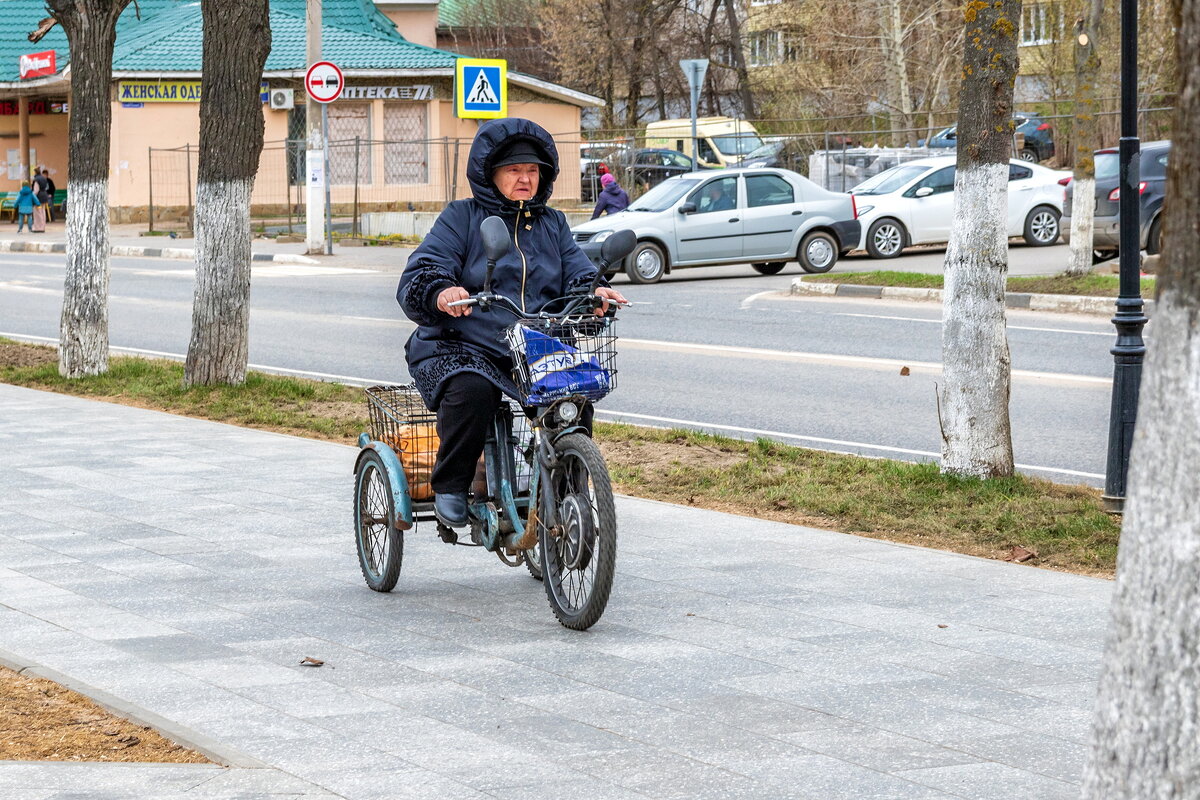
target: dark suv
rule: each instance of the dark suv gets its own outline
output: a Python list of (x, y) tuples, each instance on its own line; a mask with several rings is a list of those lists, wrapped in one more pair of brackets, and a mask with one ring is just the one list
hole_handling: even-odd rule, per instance
[[(1053, 157), (1055, 153), (1055, 146), (1052, 126), (1037, 114), (1029, 112), (1014, 115), (1015, 132), (1023, 133), (1024, 141), (1023, 149), (1017, 155), (1020, 159), (1029, 162), (1041, 162)], [(931, 148), (947, 148), (956, 147), (956, 126), (951, 126), (940, 131), (929, 139), (927, 146)]]
[[(1140, 237), (1141, 247), (1150, 255), (1161, 251), (1161, 218), (1166, 185), (1166, 170), (1171, 144), (1168, 140), (1141, 144), (1139, 185)], [(1117, 148), (1095, 151), (1095, 209), (1093, 245), (1098, 260), (1114, 257), (1119, 252), (1119, 156)], [(1061, 220), (1062, 237), (1069, 243), (1071, 223), (1073, 189), (1069, 180), (1066, 185), (1063, 214)]]

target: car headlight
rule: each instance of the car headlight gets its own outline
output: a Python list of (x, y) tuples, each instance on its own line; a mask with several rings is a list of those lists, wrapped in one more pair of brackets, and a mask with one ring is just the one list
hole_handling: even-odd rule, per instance
[(615, 232), (612, 230), (606, 230), (598, 233), (593, 237), (590, 241), (594, 243), (601, 243)]
[(865, 206), (859, 206), (857, 209), (858, 215), (861, 216), (866, 214), (870, 212), (874, 209), (874, 205), (867, 205)]

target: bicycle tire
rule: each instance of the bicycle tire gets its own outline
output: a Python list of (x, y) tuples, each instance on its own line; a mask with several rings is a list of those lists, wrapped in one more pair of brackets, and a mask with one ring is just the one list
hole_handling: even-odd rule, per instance
[(561, 534), (554, 535), (539, 523), (539, 539), (544, 588), (554, 614), (563, 626), (575, 630), (586, 630), (597, 622), (605, 610), (611, 591), (615, 566), (617, 530), (615, 508), (608, 470), (599, 449), (589, 437), (583, 434), (567, 434), (554, 445), (559, 464), (551, 473), (554, 500), (559, 510)]
[(379, 592), (390, 592), (397, 582), (403, 558), (403, 533), (391, 525), (395, 507), (395, 502), (383, 460), (373, 451), (366, 451), (359, 463), (355, 478), (355, 526), (356, 548), (363, 577), (369, 588)]

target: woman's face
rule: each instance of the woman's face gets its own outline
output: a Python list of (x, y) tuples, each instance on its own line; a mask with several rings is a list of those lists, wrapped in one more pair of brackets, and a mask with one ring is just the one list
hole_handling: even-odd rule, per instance
[(493, 181), (498, 191), (506, 198), (515, 202), (532, 200), (537, 193), (540, 177), (540, 169), (538, 165), (533, 163), (508, 165), (496, 169), (493, 174)]

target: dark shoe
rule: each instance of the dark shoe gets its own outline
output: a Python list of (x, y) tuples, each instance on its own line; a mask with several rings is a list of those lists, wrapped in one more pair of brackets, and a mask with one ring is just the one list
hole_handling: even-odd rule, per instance
[(466, 492), (452, 492), (435, 494), (434, 505), (435, 516), (443, 524), (452, 528), (465, 527), (468, 523), (468, 505)]

